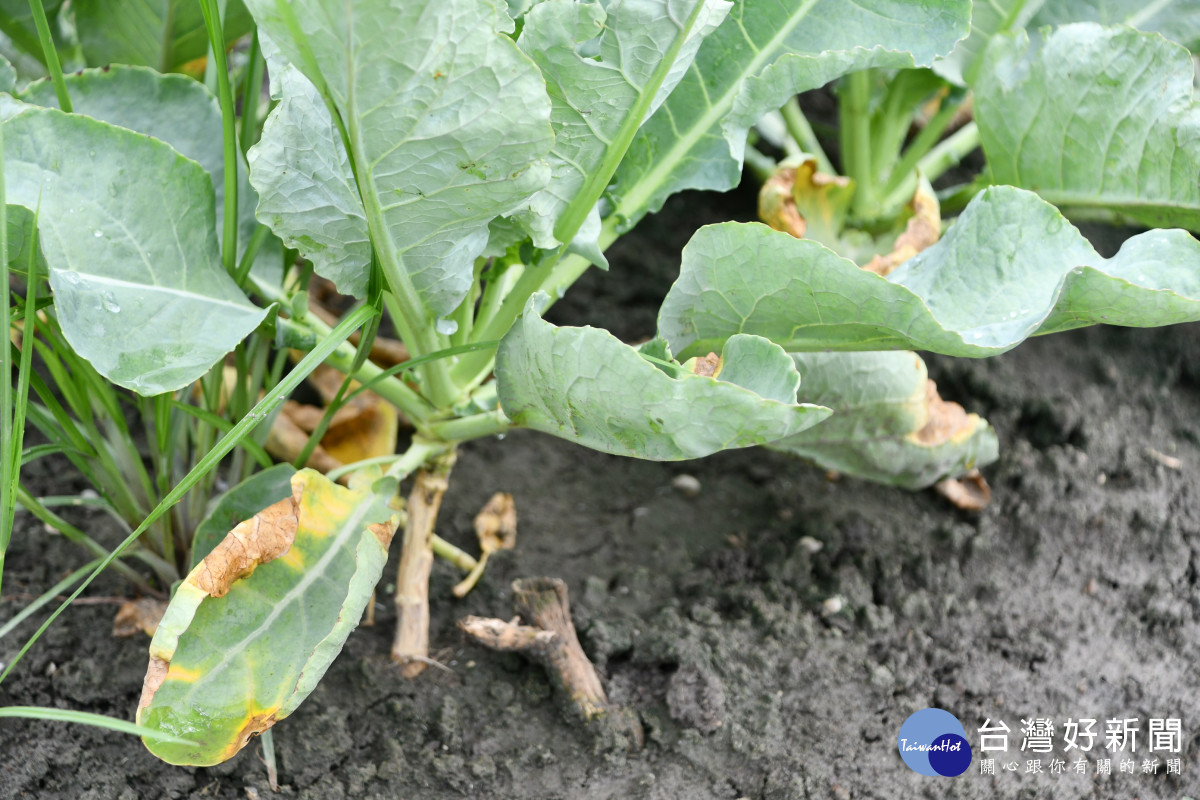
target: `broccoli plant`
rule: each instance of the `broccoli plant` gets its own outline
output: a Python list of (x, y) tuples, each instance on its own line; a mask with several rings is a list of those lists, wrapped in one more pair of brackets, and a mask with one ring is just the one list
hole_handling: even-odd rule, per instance
[[(848, 473), (916, 488), (994, 460), (997, 438), (984, 420), (938, 398), (912, 348), (977, 358), (1010, 350), (1027, 337), (1091, 324), (1158, 325), (1200, 319), (1200, 245), (1183, 229), (1156, 229), (1131, 238), (1114, 258), (1099, 257), (1067, 217), (1101, 212), (1147, 224), (1198, 228), (1200, 157), (1190, 55), (1180, 44), (1129, 28), (1068, 25), (1030, 39), (1023, 31), (1035, 3), (1004, 2), (973, 12), (969, 0), (774, 3), (757, 0), (549, 0), (500, 4), (487, 0), (245, 0), (270, 78), (272, 108), (253, 147), (255, 124), (237, 126), (226, 69), (216, 69), (223, 137), (198, 140), (182, 112), (161, 113), (184, 93), (180, 78), (128, 67), (85, 73), (2, 99), (6, 202), (33, 211), (64, 340), (109, 380), (151, 397), (185, 390), (254, 330), (307, 355), (178, 482), (143, 525), (152, 523), (274, 412), (290, 391), (323, 361), (388, 399), (415, 430), (405, 452), (359, 465), (341, 487), (315, 470), (280, 467), (230, 491), (233, 530), (212, 540), (178, 589), (155, 635), (137, 722), (170, 737), (146, 744), (170, 763), (215, 764), (298, 707), (320, 679), (368, 604), (391, 547), (401, 548), (394, 657), (412, 677), (428, 662), (428, 574), (437, 549), (434, 525), (460, 443), (521, 427), (540, 431), (607, 453), (674, 461), (757, 444), (785, 449)], [(605, 248), (679, 191), (736, 186), (747, 154), (771, 177), (762, 197), (766, 224), (727, 223), (701, 229), (683, 251), (681, 274), (661, 307), (656, 338), (634, 347), (599, 329), (552, 326), (542, 315), (590, 266), (606, 269)], [(307, 311), (295, 268), (258, 262), (274, 239), (360, 304), (332, 328)], [(839, 177), (794, 100), (796, 94), (839, 80), (843, 104)], [(980, 180), (953, 192), (963, 212), (950, 224), (929, 180), (980, 141), (988, 164)], [(765, 134), (779, 109), (793, 158), (776, 174), (746, 142), (753, 125)], [(412, 360), (388, 370), (369, 363), (366, 344), (386, 317), (408, 348)], [(941, 137), (973, 96), (975, 120), (945, 140)], [(1040, 8), (1055, 23), (1079, 18), (1066, 0)], [(209, 40), (220, 44), (221, 19), (207, 10)], [(413, 476), (407, 504), (397, 498), (400, 481)]]

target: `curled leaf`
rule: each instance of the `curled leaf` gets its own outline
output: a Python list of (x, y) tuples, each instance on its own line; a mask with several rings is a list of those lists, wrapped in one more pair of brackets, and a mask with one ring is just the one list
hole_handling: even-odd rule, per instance
[(475, 517), (474, 524), (482, 555), (464, 579), (452, 589), (452, 593), (457, 597), (463, 597), (474, 587), (484, 570), (490, 554), (501, 549), (513, 549), (516, 543), (517, 527), (517, 518), (515, 504), (512, 494), (499, 492), (494, 494)]
[(800, 238), (810, 238), (833, 247), (841, 236), (854, 192), (854, 182), (846, 177), (818, 172), (818, 163), (815, 157), (805, 154), (784, 162), (772, 177), (765, 182), (759, 196), (759, 217), (773, 228)]
[(803, 377), (798, 396), (800, 401), (817, 402), (834, 409), (834, 414), (824, 424), (769, 446), (812, 460), (825, 469), (906, 488), (921, 488), (994, 461), (997, 455), (997, 437), (985, 420), (940, 397), (921, 359), (911, 352), (867, 352), (859, 353), (816, 353), (791, 355)]
[[(516, 425), (546, 432), (605, 452), (658, 460), (678, 460), (704, 456), (721, 450), (769, 443), (814, 425), (828, 416), (828, 409), (795, 402), (794, 388), (800, 377), (782, 349), (766, 341), (748, 342), (762, 337), (746, 336), (732, 347), (753, 366), (741, 372), (741, 384), (670, 368), (670, 375), (609, 334), (593, 328), (557, 328), (538, 317), (535, 296), (500, 345), (496, 367), (499, 397), (505, 413)], [(793, 386), (786, 400), (775, 394), (784, 384)], [(731, 354), (723, 342), (727, 373)]]
[(862, 268), (886, 277), (898, 266), (937, 242), (941, 233), (940, 207), (932, 188), (926, 181), (920, 183), (909, 205), (912, 216), (907, 220), (904, 232), (897, 238), (891, 251), (884, 255), (876, 255)]
[(909, 259), (885, 278), (865, 271), (810, 240), (799, 240), (759, 224), (725, 223), (700, 229), (684, 249), (680, 276), (667, 295), (659, 315), (659, 334), (680, 359), (718, 349), (734, 334), (754, 334), (772, 340), (791, 352), (837, 349), (918, 349), (975, 358), (1006, 352), (1028, 337), (1100, 323), (1148, 327), (1200, 319), (1200, 243), (1184, 230), (1154, 230), (1129, 238), (1114, 257), (1104, 259), (1056, 209), (1028, 191), (999, 185), (980, 192), (939, 242)]
[(387, 503), (395, 491), (395, 481), (378, 481), (375, 486), (352, 490), (340, 487), (308, 468), (291, 477), (291, 495), (236, 526), (180, 584), (150, 644), (150, 660), (137, 713), (137, 723), (192, 741), (186, 745), (145, 740), (147, 747), (161, 759), (175, 764), (210, 765), (232, 758), (250, 738), (291, 713), (313, 689), (360, 618), (386, 560), (386, 549), (399, 520)]
[(511, 493), (499, 492), (493, 495), (474, 519), (474, 525), (481, 549), (485, 554), (502, 549), (513, 549), (516, 543), (517, 529), (517, 517), (514, 499)]
[(987, 482), (978, 470), (974, 469), (959, 478), (948, 478), (935, 484), (934, 489), (959, 509), (974, 512), (982, 511), (991, 501), (991, 491)]

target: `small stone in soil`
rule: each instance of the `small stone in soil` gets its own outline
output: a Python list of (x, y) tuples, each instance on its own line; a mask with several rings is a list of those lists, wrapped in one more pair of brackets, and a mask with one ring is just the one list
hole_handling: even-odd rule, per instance
[(685, 497), (692, 498), (698, 497), (701, 491), (701, 484), (699, 480), (690, 474), (681, 474), (674, 477), (671, 484), (674, 489)]
[(844, 608), (844, 600), (838, 596), (833, 596), (825, 600), (822, 605), (823, 613), (830, 616), (837, 614)]

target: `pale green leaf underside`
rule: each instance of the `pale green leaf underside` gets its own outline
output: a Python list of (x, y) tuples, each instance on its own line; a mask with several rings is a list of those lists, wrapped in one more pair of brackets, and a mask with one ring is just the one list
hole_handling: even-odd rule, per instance
[(926, 398), (927, 371), (923, 361), (914, 353), (904, 351), (792, 354), (803, 379), (797, 399), (830, 407), (835, 413), (819, 426), (768, 446), (810, 459), (825, 469), (914, 490), (996, 460), (999, 445), (994, 430), (980, 418), (971, 417), (971, 426), (953, 439), (935, 444), (926, 444), (916, 435), (928, 421)]
[(366, 217), (343, 141), (324, 102), (311, 82), (291, 65), (274, 56), (275, 47), (264, 38), (263, 49), (268, 55), (273, 97), (279, 101), (265, 123), (259, 142), (249, 151), (250, 177), (259, 196), (258, 217), (286, 243), (312, 262), (315, 272), (332, 281), (343, 294), (364, 297), (367, 289), (372, 254)]
[(790, 351), (916, 349), (977, 358), (1010, 350), (1026, 337), (1098, 323), (1132, 326), (1156, 326), (1200, 319), (1200, 243), (1181, 230), (1155, 230), (1130, 238), (1115, 257), (1105, 260), (1055, 209), (1030, 192), (1010, 187), (993, 187), (976, 197), (940, 242), (903, 264), (886, 279), (861, 269), (821, 245), (755, 224), (728, 223), (701, 228), (684, 250), (681, 274), (665, 299), (659, 317), (659, 331), (680, 358), (717, 350), (730, 335), (749, 332), (775, 341)]
[[(723, 0), (620, 0), (606, 8), (600, 3), (580, 3), (551, 0), (537, 4), (526, 15), (519, 45), (541, 69), (550, 90), (555, 142), (550, 158), (552, 181), (532, 198), (529, 219), (538, 247), (555, 247), (555, 224), (606, 158), (621, 153), (631, 135), (676, 86), (691, 63), (702, 40), (722, 21), (731, 5)], [(619, 148), (616, 154), (609, 154), (610, 148)]]
[(953, 51), (944, 58), (936, 60), (933, 65), (934, 71), (949, 81), (961, 85), (973, 83), (977, 66), (991, 39), (1000, 33), (1023, 28), (1042, 5), (1042, 0), (988, 0), (973, 3), (970, 34), (956, 45)]
[(1182, 44), (1194, 52), (1200, 48), (1200, 0), (1046, 0), (1028, 27), (1033, 30), (1043, 26), (1080, 22), (1093, 22), (1105, 25), (1128, 25), (1139, 30), (1160, 33), (1167, 38)]
[(212, 184), (204, 169), (157, 140), (86, 117), (7, 102), (5, 107), (4, 150), (8, 202), (39, 211), (40, 244), (48, 265), (58, 319), (70, 344), (106, 378), (145, 396), (177, 390), (197, 379), (260, 323), (265, 312), (250, 303), (223, 269), (217, 253)]
[(1045, 39), (1040, 48), (1031, 48), (1025, 34), (998, 37), (991, 43), (976, 89), (976, 116), (992, 182), (1016, 185), (1031, 189), (1062, 208), (1112, 209), (1153, 227), (1180, 226), (1200, 231), (1200, 109), (1193, 99), (1193, 63), (1188, 51), (1157, 36), (1120, 27), (1107, 29), (1089, 23), (1062, 27)]
[(471, 286), (473, 262), (487, 244), (489, 222), (498, 215), (512, 214), (548, 181), (549, 169), (541, 160), (554, 142), (549, 122), (550, 104), (540, 72), (503, 32), (513, 21), (486, 0), (440, 0), (428, 2), (304, 0), (290, 3), (254, 0), (247, 5), (287, 59), (327, 94), (343, 120), (375, 248), (389, 276), (409, 281), (433, 317), (446, 315), (456, 307)]
[[(84, 57), (90, 65), (97, 66), (118, 63), (151, 67), (162, 72), (171, 71), (206, 54), (209, 43), (199, 2), (187, 2), (183, 0), (73, 0), (72, 7)], [(222, 4), (225, 39), (229, 44), (250, 30), (251, 20), (240, 0), (230, 0)]]
[(765, 112), (780, 105), (789, 95), (819, 86), (848, 70), (874, 65), (929, 65), (936, 56), (947, 53), (968, 30), (970, 3), (965, 0), (863, 0), (854, 3), (826, 0), (781, 3), (774, 0), (745, 0), (736, 4), (726, 21), (703, 42), (692, 68), (652, 118), (644, 124), (617, 174), (613, 191), (617, 213), (630, 225), (644, 214), (658, 210), (668, 195), (686, 188), (725, 190), (737, 184), (741, 171), (741, 158), (747, 129)]
[(187, 580), (176, 593), (151, 643), (151, 653), (170, 662), (170, 669), (148, 705), (139, 711), (138, 724), (195, 741), (194, 746), (146, 742), (150, 750), (169, 763), (208, 766), (230, 758), (245, 744), (249, 730), (259, 731), (290, 714), (312, 691), (358, 622), (387, 559), (386, 548), (367, 526), (388, 520), (387, 493), (343, 489), (312, 470), (303, 470), (292, 477), (292, 487), (300, 486), (300, 525), (290, 549), (284, 555), (259, 566), (247, 576), (233, 582), (227, 595), (213, 599)]
[(17, 76), (13, 64), (0, 55), (0, 92), (13, 92), (17, 80)]
[[(766, 444), (808, 428), (827, 417), (828, 409), (765, 398), (733, 383), (686, 373), (673, 378), (605, 331), (591, 328), (558, 328), (540, 319), (531, 303), (500, 344), (496, 368), (501, 407), (516, 425), (542, 431), (603, 452), (655, 460), (680, 460), (700, 457), (726, 449)], [(795, 368), (788, 363), (786, 372), (795, 377)], [(772, 384), (786, 378), (765, 379)], [(777, 359), (769, 366), (780, 369)]]
[[(110, 68), (85, 70), (64, 76), (74, 112), (160, 139), (184, 156), (197, 162), (209, 173), (216, 196), (215, 215), (218, 232), (224, 205), (224, 167), (222, 122), (218, 102), (201, 83), (182, 75), (164, 75), (149, 68), (117, 65)], [(245, 163), (238, 157), (238, 259), (242, 255), (256, 227), (255, 210), (257, 198), (249, 183)], [(40, 81), (30, 85), (20, 98), (24, 102), (50, 108), (59, 108), (58, 100), (51, 81)], [(277, 285), (282, 276), (278, 263), (268, 273), (266, 265), (267, 253), (260, 251), (255, 273)]]

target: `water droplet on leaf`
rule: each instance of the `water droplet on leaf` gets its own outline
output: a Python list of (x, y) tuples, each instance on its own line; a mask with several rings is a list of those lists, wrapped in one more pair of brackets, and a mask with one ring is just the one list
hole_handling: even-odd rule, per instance
[(436, 321), (436, 329), (439, 334), (446, 335), (452, 335), (457, 331), (458, 325), (456, 321), (443, 318), (441, 318)]

